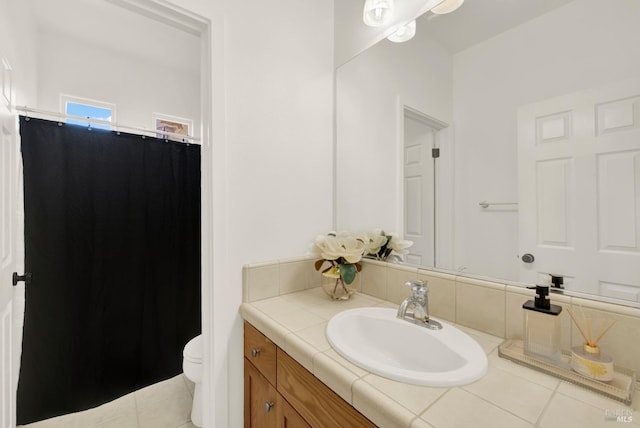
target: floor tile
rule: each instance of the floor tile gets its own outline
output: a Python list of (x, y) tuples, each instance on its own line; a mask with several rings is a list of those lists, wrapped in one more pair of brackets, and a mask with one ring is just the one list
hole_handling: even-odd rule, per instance
[(147, 387), (134, 393), (138, 410), (138, 420), (140, 428), (176, 428), (190, 421), (190, 416), (192, 400), (187, 387), (181, 374), (164, 382)]
[(25, 425), (18, 425), (18, 428), (66, 428), (75, 426), (76, 413), (64, 415), (49, 419)]
[(78, 428), (138, 428), (137, 410), (136, 403), (133, 393), (131, 393), (98, 407), (77, 413), (74, 426)]
[(95, 408), (22, 426), (19, 428), (195, 428), (190, 419), (192, 400), (195, 385), (182, 374), (155, 384), (129, 394)]

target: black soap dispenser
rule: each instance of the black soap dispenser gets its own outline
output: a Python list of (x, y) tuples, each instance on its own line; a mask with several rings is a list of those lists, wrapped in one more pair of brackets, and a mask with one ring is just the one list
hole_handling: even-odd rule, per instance
[(561, 362), (561, 354), (560, 343), (561, 327), (559, 314), (562, 312), (562, 306), (551, 304), (549, 296), (549, 286), (543, 285), (536, 285), (536, 295), (534, 300), (529, 300), (523, 304), (524, 314), (524, 354), (535, 358), (557, 362)]

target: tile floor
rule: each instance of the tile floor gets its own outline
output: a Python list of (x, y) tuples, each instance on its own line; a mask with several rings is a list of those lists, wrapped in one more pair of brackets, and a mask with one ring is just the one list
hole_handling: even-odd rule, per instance
[(126, 395), (115, 400), (98, 407), (77, 413), (70, 414), (18, 427), (25, 428), (195, 428), (190, 419), (194, 384), (181, 374), (172, 378)]

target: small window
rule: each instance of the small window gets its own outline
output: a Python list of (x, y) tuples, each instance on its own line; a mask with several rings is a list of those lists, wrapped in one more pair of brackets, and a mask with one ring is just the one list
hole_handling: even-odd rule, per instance
[[(186, 139), (179, 136), (184, 135), (185, 137), (192, 136), (193, 126), (193, 120), (156, 113), (153, 116), (154, 122), (154, 127), (156, 131), (161, 131), (156, 134), (158, 138), (164, 138), (176, 141), (182, 141)], [(176, 135), (169, 135), (171, 134), (178, 134)]]
[(92, 128), (110, 130), (114, 127), (103, 122), (115, 123), (115, 104), (65, 95), (61, 95), (61, 103), (64, 111), (67, 116), (75, 116), (79, 118), (94, 119), (102, 122), (96, 122), (89, 120), (78, 119), (71, 117), (67, 117), (66, 123), (87, 126), (90, 124)]

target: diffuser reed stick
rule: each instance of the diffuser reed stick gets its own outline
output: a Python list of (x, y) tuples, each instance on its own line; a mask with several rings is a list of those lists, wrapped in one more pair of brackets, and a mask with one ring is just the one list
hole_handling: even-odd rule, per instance
[(587, 336), (583, 330), (580, 324), (576, 319), (571, 309), (569, 308), (568, 307), (568, 311), (574, 323), (579, 330), (583, 337), (588, 344), (589, 340)]
[(593, 343), (595, 343), (597, 344), (604, 335), (612, 328), (615, 323), (616, 325), (617, 320), (613, 320), (609, 326), (600, 333)]
[(583, 322), (586, 327), (587, 334), (581, 325), (576, 318), (576, 317), (570, 307), (568, 311), (574, 323), (578, 329), (585, 340), (586, 344), (591, 347), (597, 347), (599, 342), (602, 338), (608, 332), (618, 320), (614, 320), (604, 328), (605, 324), (603, 319), (600, 324), (599, 332), (595, 340), (593, 340), (593, 332), (591, 324), (591, 320), (585, 316), (584, 312), (581, 307), (582, 316)]

